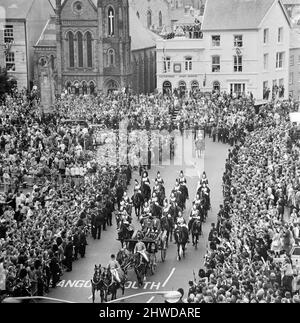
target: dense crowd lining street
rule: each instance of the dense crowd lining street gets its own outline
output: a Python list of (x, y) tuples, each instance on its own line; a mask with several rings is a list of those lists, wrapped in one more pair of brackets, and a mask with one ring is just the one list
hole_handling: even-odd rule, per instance
[[(212, 210), (208, 209), (207, 220), (199, 215), (203, 228), (198, 250), (193, 250), (192, 241), (183, 243), (187, 246), (187, 255), (179, 263), (180, 254), (173, 242), (168, 246), (166, 261), (159, 264), (153, 276), (147, 276), (141, 287), (154, 289), (167, 288), (185, 290), (185, 302), (226, 303), (246, 302), (297, 303), (299, 299), (300, 278), (299, 265), (290, 253), (299, 242), (299, 184), (298, 171), (299, 143), (293, 135), (288, 113), (295, 110), (294, 102), (275, 102), (256, 108), (251, 97), (234, 97), (226, 94), (196, 95), (181, 98), (158, 95), (138, 96), (122, 93), (112, 94), (108, 97), (66, 96), (58, 100), (53, 115), (44, 115), (38, 107), (38, 96), (34, 93), (28, 95), (24, 92), (8, 97), (1, 107), (1, 166), (3, 190), (1, 197), (1, 294), (14, 296), (53, 295), (75, 301), (91, 301), (89, 280), (93, 277), (94, 265), (100, 263), (104, 271), (112, 253), (117, 254), (120, 247), (114, 219), (117, 213), (122, 212), (121, 225), (128, 222), (137, 230), (142, 221), (122, 207), (127, 204), (124, 191), (132, 198), (134, 178), (143, 186), (140, 176), (145, 171), (149, 172), (151, 190), (159, 170), (165, 183), (167, 205), (173, 206), (171, 191), (175, 190), (174, 203), (183, 201), (176, 194), (176, 178), (179, 182), (181, 170), (190, 196), (179, 214), (171, 214), (176, 243), (176, 229), (183, 232), (192, 218), (191, 211), (193, 206), (201, 215), (209, 194)], [(157, 164), (157, 154), (149, 153), (156, 138), (148, 135), (157, 130), (165, 131), (170, 134), (165, 146), (170, 147), (170, 155), (164, 156), (162, 152), (158, 153), (161, 165)], [(126, 141), (127, 134), (144, 130), (147, 134), (148, 142), (143, 149), (133, 139), (125, 150), (120, 150), (120, 142)], [(125, 289), (131, 293), (139, 291), (139, 286), (134, 283), (136, 276), (128, 272)], [(204, 170), (207, 174), (209, 192), (200, 180)], [(162, 214), (154, 214), (154, 206), (149, 213), (152, 219), (160, 219)], [(202, 146), (204, 141), (199, 138), (200, 129), (206, 137), (206, 150)], [(108, 140), (110, 130), (115, 130), (117, 140)], [(189, 156), (187, 166), (180, 157), (183, 151)], [(159, 205), (150, 191), (150, 206)], [(119, 278), (110, 271), (109, 275), (112, 285)], [(131, 162), (122, 167), (118, 162), (126, 160)], [(147, 213), (147, 205), (142, 205), (142, 215)], [(119, 131), (123, 121), (127, 131)], [(170, 166), (163, 166), (167, 159), (172, 161)], [(178, 184), (179, 190), (185, 185), (184, 181)], [(199, 191), (199, 205), (195, 199)], [(105, 274), (101, 268), (99, 279)], [(154, 229), (152, 220), (149, 228)], [(89, 291), (81, 294), (81, 289)], [(107, 152), (104, 161), (103, 151)]]

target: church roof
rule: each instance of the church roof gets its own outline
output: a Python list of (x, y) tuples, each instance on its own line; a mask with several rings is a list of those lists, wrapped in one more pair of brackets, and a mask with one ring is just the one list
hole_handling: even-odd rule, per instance
[(131, 47), (132, 51), (138, 50), (155, 47), (156, 45), (156, 40), (162, 38), (156, 34), (152, 32), (148, 29), (144, 27), (140, 20), (136, 15), (132, 8), (130, 6), (129, 9), (129, 24), (131, 40)]
[(1, 0), (0, 2), (1, 8), (2, 6), (5, 10), (5, 18), (8, 19), (26, 19), (29, 12), (35, 0)]
[(50, 47), (56, 47), (56, 20), (55, 16), (52, 16), (48, 21), (40, 37), (35, 46)]
[(204, 12), (204, 17), (202, 29), (205, 30), (227, 30), (250, 29), (257, 29), (259, 25), (273, 4), (275, 0), (206, 0), (206, 6)]
[[(140, 50), (150, 48), (156, 47), (156, 40), (162, 38), (144, 27), (139, 19), (133, 11), (133, 9), (129, 8), (129, 21), (130, 27), (131, 45), (132, 51)], [(56, 47), (56, 35), (55, 16), (52, 16), (48, 21), (38, 41), (35, 46), (40, 47), (38, 46), (47, 47)]]

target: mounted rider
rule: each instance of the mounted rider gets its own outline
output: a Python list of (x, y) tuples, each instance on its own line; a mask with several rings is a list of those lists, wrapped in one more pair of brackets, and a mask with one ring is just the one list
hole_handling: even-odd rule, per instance
[(141, 186), (137, 179), (135, 179), (134, 190), (135, 195), (137, 193), (141, 193)]
[(137, 237), (138, 241), (135, 246), (134, 250), (134, 254), (138, 254), (140, 257), (139, 259), (141, 264), (142, 260), (143, 259), (147, 262), (145, 263), (149, 263), (149, 259), (146, 252), (146, 247), (143, 241), (142, 241), (140, 236)]
[(208, 181), (207, 176), (205, 171), (203, 171), (203, 173), (200, 179), (200, 185), (207, 184), (208, 186)]
[(159, 185), (164, 185), (164, 181), (161, 177), (160, 171), (157, 172), (157, 177), (155, 179)]
[(142, 176), (141, 183), (142, 184), (147, 184), (150, 188), (150, 180), (148, 176), (148, 172), (146, 171), (144, 171)]
[[(178, 228), (184, 228), (182, 229), (186, 231), (188, 238), (189, 236), (188, 231), (188, 225), (186, 223), (185, 219), (183, 217), (182, 212), (179, 212), (176, 224), (175, 225), (175, 231)], [(189, 237), (187, 242), (188, 244), (189, 242)]]
[(121, 267), (119, 263), (116, 259), (115, 254), (111, 255), (111, 259), (108, 264), (108, 269), (110, 270), (112, 277), (112, 284), (115, 281), (119, 283), (121, 282), (120, 275), (121, 271), (122, 271)]
[(181, 171), (179, 175), (178, 181), (180, 185), (181, 185), (185, 184), (186, 186), (187, 181), (184, 175), (183, 171)]
[(201, 216), (200, 218), (199, 210), (197, 208), (196, 204), (194, 204), (189, 218), (189, 225), (188, 223), (189, 232), (190, 232), (193, 226), (194, 222), (198, 220), (199, 221), (201, 221)]

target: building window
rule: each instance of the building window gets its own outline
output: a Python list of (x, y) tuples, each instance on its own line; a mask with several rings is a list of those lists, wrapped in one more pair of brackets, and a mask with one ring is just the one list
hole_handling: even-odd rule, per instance
[(138, 19), (140, 19), (140, 15), (138, 11), (137, 10), (136, 16), (137, 14)]
[(93, 60), (92, 43), (92, 34), (89, 32), (88, 31), (86, 35), (87, 47), (87, 65), (90, 69), (93, 65)]
[(268, 68), (268, 57), (269, 55), (268, 54), (264, 54), (264, 70), (266, 71)]
[(162, 27), (163, 25), (163, 20), (162, 13), (160, 10), (159, 15), (159, 27)]
[(148, 10), (147, 15), (147, 25), (148, 29), (150, 29), (152, 25), (152, 14), (150, 10)]
[(269, 39), (269, 29), (264, 29), (264, 34), (263, 38), (264, 36), (263, 40), (264, 44), (267, 44)]
[(171, 58), (169, 57), (165, 57), (164, 60), (164, 73), (167, 73), (171, 71)]
[(214, 81), (213, 84), (213, 90), (216, 91), (220, 92), (220, 82), (218, 81)]
[(220, 35), (213, 35), (212, 38), (212, 46), (215, 47), (219, 47), (220, 45)]
[(282, 78), (283, 79), (279, 79), (279, 88), (278, 90), (279, 94), (279, 98), (280, 98), (284, 97), (284, 91), (285, 93), (284, 84), (284, 79)]
[(212, 72), (220, 72), (220, 56), (212, 56)]
[(185, 60), (185, 70), (187, 71), (191, 71), (192, 69), (192, 57), (186, 57)]
[(294, 76), (293, 72), (290, 72), (289, 75), (289, 84), (292, 85), (293, 85), (294, 81), (293, 83), (293, 76)]
[(268, 83), (268, 81), (264, 81), (263, 84), (263, 98), (264, 100), (268, 100), (269, 99), (270, 91)]
[(278, 43), (282, 43), (283, 39), (283, 28), (281, 27), (279, 28), (278, 29)]
[(4, 43), (12, 43), (14, 40), (14, 35), (13, 26), (11, 25), (5, 25), (4, 30)]
[(179, 89), (181, 94), (184, 94), (186, 91), (186, 83), (184, 81), (180, 81), (179, 84)]
[(284, 58), (284, 52), (278, 52), (276, 55), (276, 68), (283, 68)]
[(242, 67), (242, 56), (239, 56), (235, 55), (234, 58), (234, 72), (242, 72), (243, 68)]
[(115, 22), (115, 17), (114, 10), (111, 6), (108, 10), (108, 35), (110, 36), (114, 36)]
[(115, 64), (115, 53), (114, 49), (109, 49), (108, 52), (108, 64), (106, 65), (110, 66), (114, 66)]
[(9, 52), (8, 54), (7, 52), (6, 59), (6, 69), (8, 72), (15, 71), (15, 53), (11, 52)]
[(243, 36), (241, 35), (235, 35), (234, 38), (234, 47), (243, 47)]
[(198, 90), (199, 90), (199, 85), (198, 81), (193, 81), (191, 84), (191, 90), (194, 92)]
[(78, 67), (81, 68), (83, 67), (83, 36), (81, 32), (78, 32), (77, 35), (78, 52)]
[(74, 68), (75, 67), (74, 50), (74, 36), (72, 32), (70, 31), (68, 34), (69, 50), (69, 66), (70, 68)]
[(237, 94), (235, 95), (239, 96), (244, 93), (245, 93), (245, 83), (231, 83), (230, 86), (230, 91), (231, 95), (233, 94)]
[(294, 66), (294, 55), (291, 55), (290, 58), (290, 66)]

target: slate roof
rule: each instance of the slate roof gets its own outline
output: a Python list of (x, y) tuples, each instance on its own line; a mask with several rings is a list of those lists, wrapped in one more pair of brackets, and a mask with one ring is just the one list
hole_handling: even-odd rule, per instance
[(259, 25), (266, 14), (276, 0), (207, 0), (205, 9), (204, 14), (202, 29), (205, 30), (227, 30), (250, 29), (256, 29)]
[(1, 0), (0, 3), (1, 6), (4, 7), (5, 11), (5, 18), (8, 19), (26, 19), (32, 5), (35, 0)]

